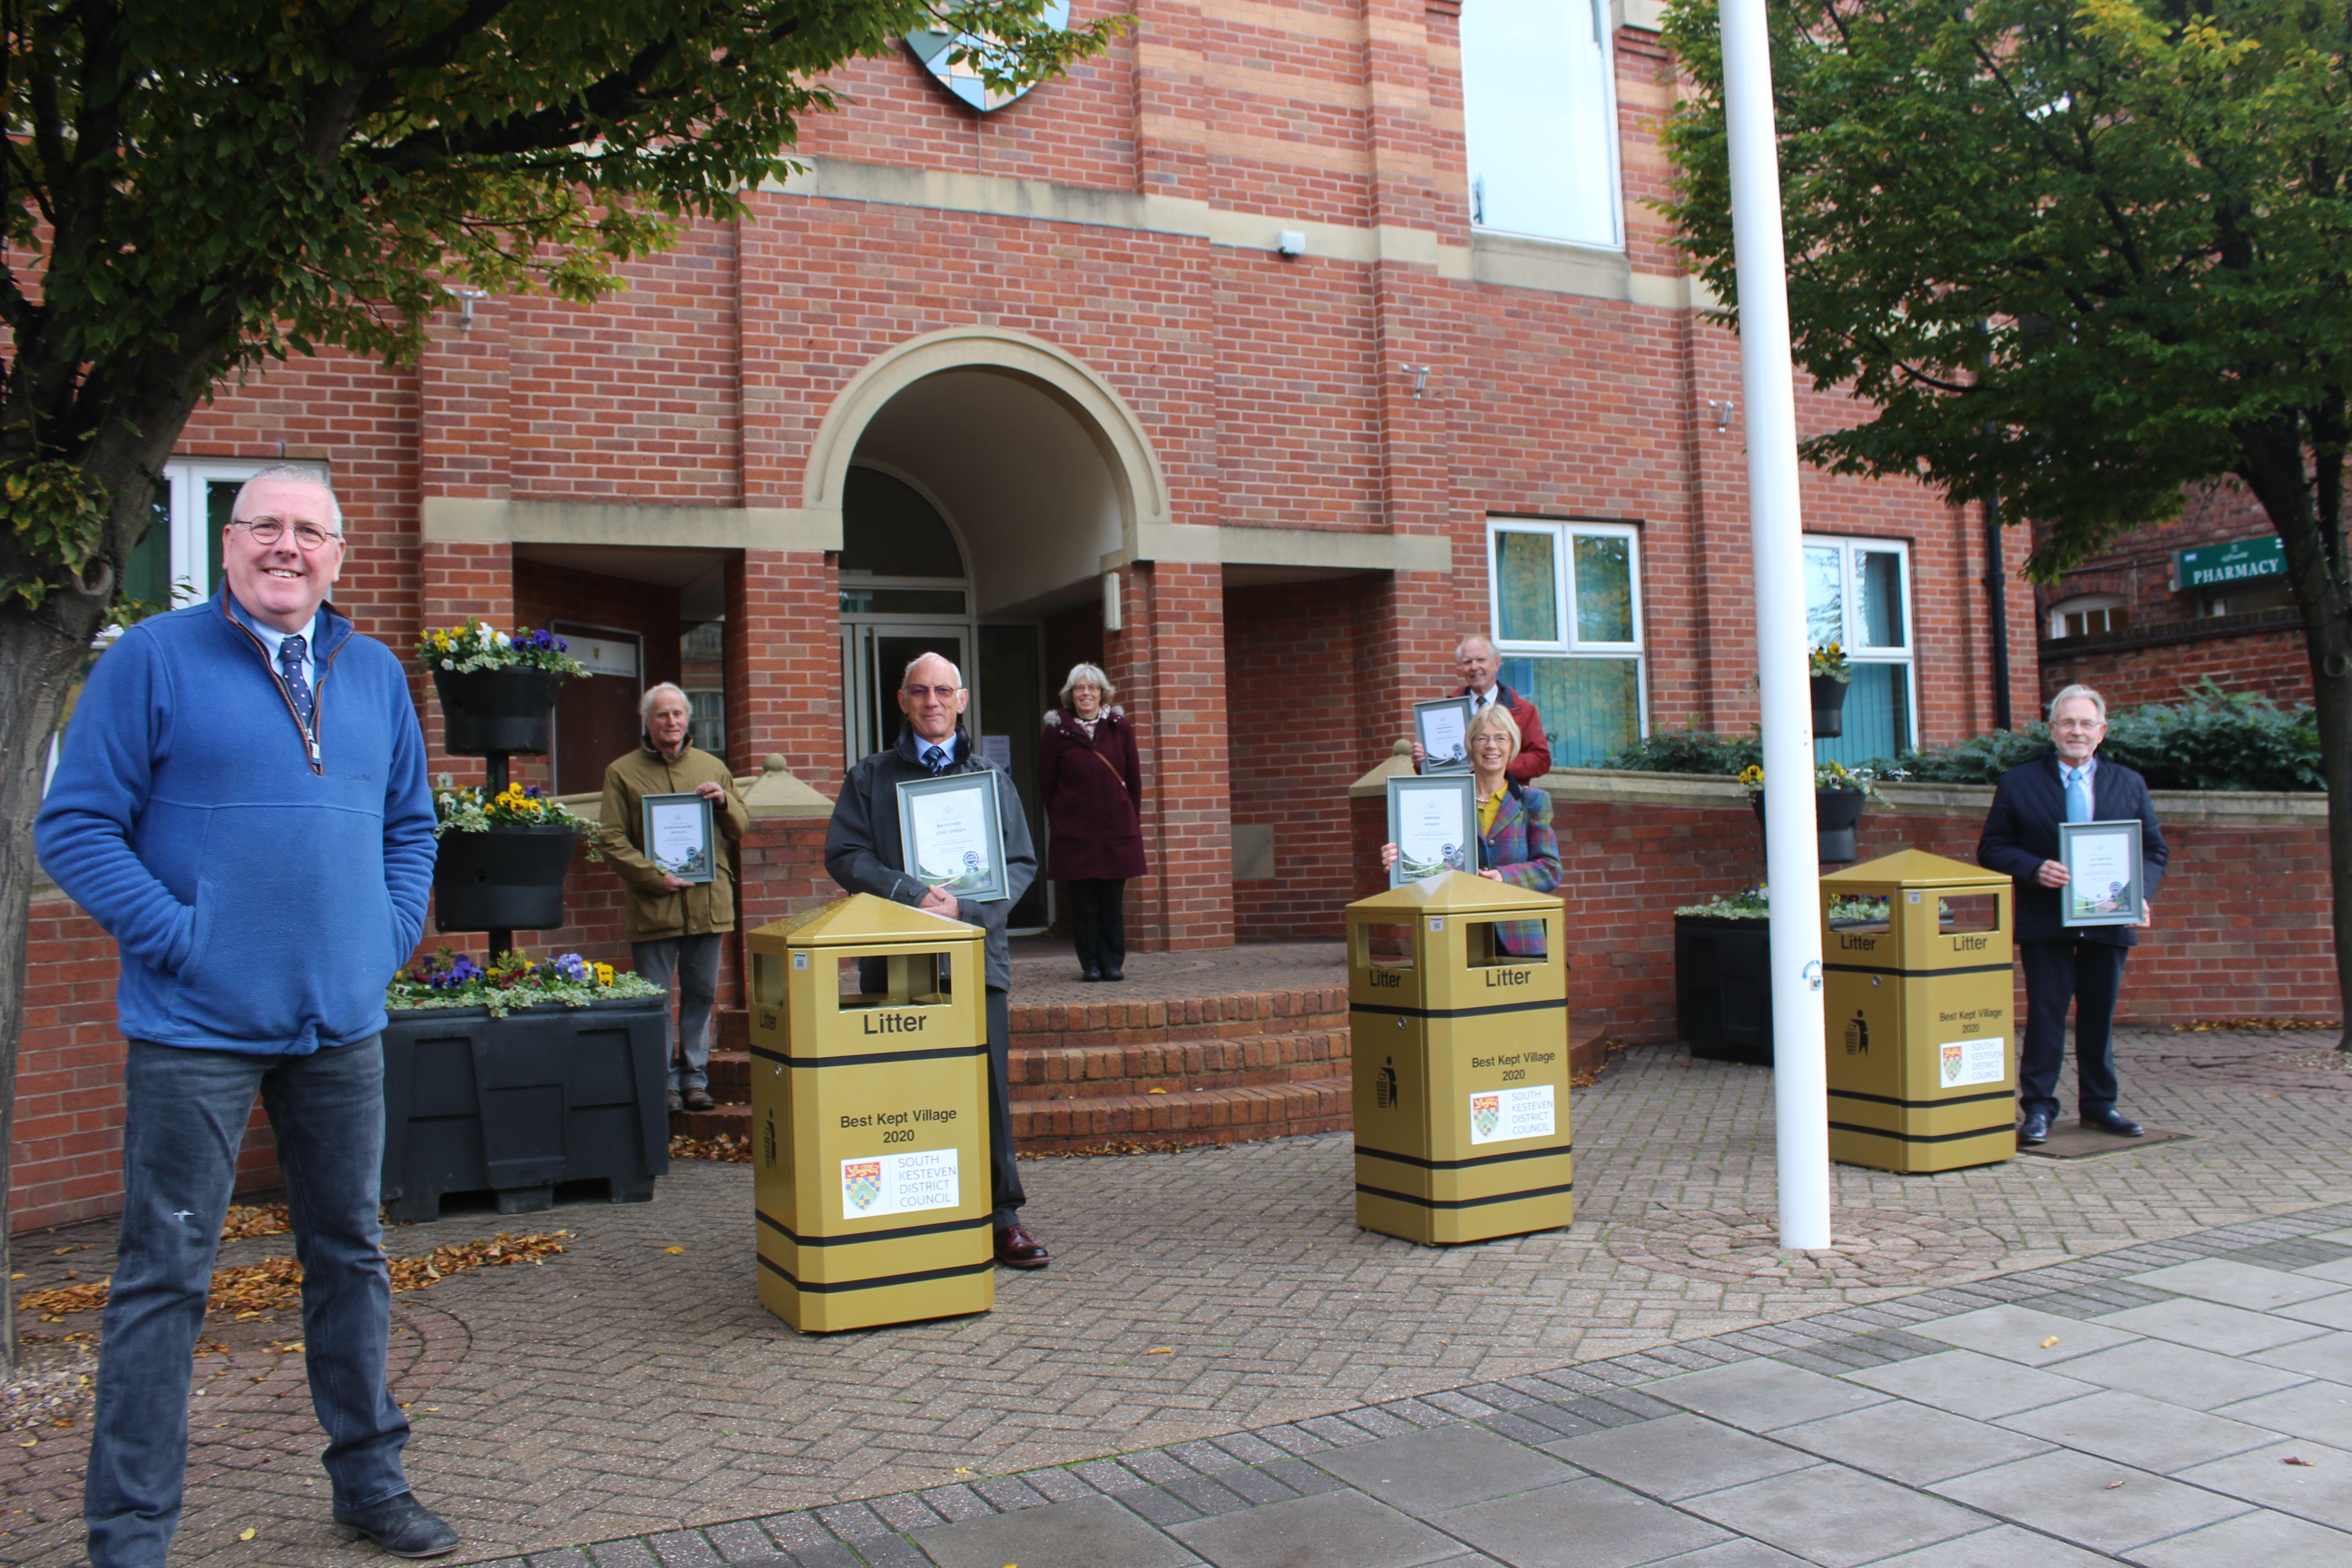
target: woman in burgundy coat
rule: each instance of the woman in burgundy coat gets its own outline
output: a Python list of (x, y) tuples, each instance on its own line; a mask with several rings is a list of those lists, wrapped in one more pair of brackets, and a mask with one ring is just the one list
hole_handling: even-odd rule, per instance
[(1123, 884), (1146, 873), (1140, 822), (1141, 784), (1138, 750), (1130, 723), (1111, 701), (1114, 692), (1105, 673), (1094, 664), (1073, 667), (1060, 694), (1062, 708), (1045, 714), (1037, 763), (1038, 784), (1051, 835), (1047, 875), (1068, 885), (1066, 918), (1073, 932), (1083, 981), (1121, 981), (1125, 956)]

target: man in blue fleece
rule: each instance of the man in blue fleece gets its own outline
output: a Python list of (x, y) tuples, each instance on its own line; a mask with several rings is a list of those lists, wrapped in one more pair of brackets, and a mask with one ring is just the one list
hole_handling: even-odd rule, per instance
[(458, 1536), (412, 1497), (400, 1459), (410, 1426), (385, 1387), (390, 1289), (378, 1219), (384, 987), (420, 938), (435, 858), (434, 816), (421, 732), (401, 662), (325, 603), (344, 558), (340, 509), (322, 478), (291, 467), (266, 471), (243, 487), (223, 537), (224, 588), (210, 601), (134, 625), (98, 659), (70, 723), (35, 836), (41, 864), (120, 947), (118, 1006), (127, 1045), (123, 1215), (118, 1262), (104, 1315), (96, 1418), (84, 1491), (89, 1554), (94, 1568), (163, 1568), (182, 1507), (192, 1363), (242, 1135), (257, 1092), (276, 1132), (303, 1282), (307, 1367), (339, 1533), (413, 1558), (454, 1551)]

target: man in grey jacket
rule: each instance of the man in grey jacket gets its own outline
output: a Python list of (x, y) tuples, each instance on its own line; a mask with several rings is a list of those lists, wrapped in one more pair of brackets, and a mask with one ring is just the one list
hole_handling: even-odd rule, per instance
[(906, 869), (898, 823), (897, 786), (902, 782), (991, 769), (958, 727), (971, 696), (955, 664), (935, 654), (925, 654), (907, 667), (897, 699), (906, 720), (895, 747), (867, 757), (848, 771), (831, 821), (824, 852), (827, 871), (846, 891), (870, 893), (985, 930), (985, 987), (990, 1071), (990, 1121), (995, 1258), (1011, 1268), (1042, 1268), (1050, 1255), (1019, 1220), (1025, 1200), (1013, 1148), (1008, 1091), (1010, 954), (1006, 928), (1010, 913), (1036, 876), (1037, 861), (1016, 790), (1001, 773), (996, 792), (1008, 873), (1008, 899), (977, 903), (927, 888)]

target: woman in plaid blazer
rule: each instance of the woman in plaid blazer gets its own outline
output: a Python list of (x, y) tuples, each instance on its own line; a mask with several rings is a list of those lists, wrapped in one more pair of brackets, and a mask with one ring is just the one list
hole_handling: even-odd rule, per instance
[[(1508, 777), (1507, 767), (1522, 745), (1518, 726), (1511, 712), (1498, 702), (1480, 710), (1471, 722), (1467, 740), (1479, 807), (1479, 876), (1534, 891), (1549, 893), (1559, 885), (1559, 859), (1549, 794)], [(1496, 938), (1507, 952), (1529, 958), (1544, 954), (1542, 921), (1498, 922)], [(1393, 866), (1398, 851), (1394, 843), (1382, 846), (1383, 868)]]

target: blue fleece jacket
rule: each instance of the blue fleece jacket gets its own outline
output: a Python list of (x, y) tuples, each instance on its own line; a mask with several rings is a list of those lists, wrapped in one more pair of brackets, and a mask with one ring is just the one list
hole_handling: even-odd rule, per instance
[(421, 731), (405, 675), (396, 657), (329, 606), (321, 611), (315, 658), (315, 750), (259, 638), (230, 616), (226, 587), (209, 601), (130, 627), (96, 661), (64, 736), (58, 767), (35, 830), (42, 867), (117, 942), (122, 956), (117, 1002), (125, 1036), (164, 1045), (291, 1056), (362, 1040), (384, 1028), (383, 987), (414, 950), (422, 931), (435, 859), (434, 813)]

